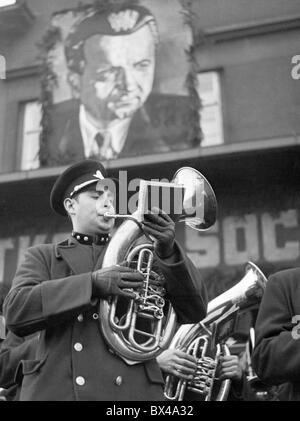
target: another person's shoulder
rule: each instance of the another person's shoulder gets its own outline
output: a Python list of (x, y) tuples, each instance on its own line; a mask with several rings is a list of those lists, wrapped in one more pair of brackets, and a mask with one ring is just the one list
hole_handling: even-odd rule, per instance
[(269, 281), (276, 282), (283, 280), (290, 279), (295, 279), (299, 281), (300, 283), (300, 267), (295, 267), (297, 268), (292, 268), (279, 271), (274, 273), (269, 277)]
[(270, 276), (268, 280), (268, 286), (281, 286), (294, 285), (299, 283), (300, 285), (300, 268), (296, 267), (298, 268), (294, 268), (282, 270), (275, 273), (271, 275)]

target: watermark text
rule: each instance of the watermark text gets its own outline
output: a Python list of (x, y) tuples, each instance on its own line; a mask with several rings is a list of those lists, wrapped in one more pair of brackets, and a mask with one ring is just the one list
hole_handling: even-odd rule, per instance
[(292, 319), (292, 324), (295, 325), (292, 330), (292, 335), (293, 339), (297, 340), (300, 339), (300, 315), (294, 315)]
[(181, 184), (177, 184), (166, 179), (159, 180), (153, 179), (149, 181), (138, 179), (128, 180), (127, 175), (127, 171), (120, 171), (119, 174), (118, 184), (112, 179), (106, 179), (98, 181), (97, 189), (109, 189), (118, 200), (118, 212), (121, 214), (133, 214), (137, 212), (142, 215), (152, 212), (156, 209), (158, 213), (161, 210), (177, 219), (182, 215), (204, 221), (205, 215), (205, 205), (208, 199), (204, 180), (199, 179), (193, 180), (189, 180), (189, 183)]
[(6, 79), (6, 60), (4, 56), (0, 54), (0, 80), (2, 80)]
[(291, 63), (293, 66), (291, 71), (291, 75), (294, 80), (296, 80), (300, 79), (300, 55), (296, 55), (291, 58)]

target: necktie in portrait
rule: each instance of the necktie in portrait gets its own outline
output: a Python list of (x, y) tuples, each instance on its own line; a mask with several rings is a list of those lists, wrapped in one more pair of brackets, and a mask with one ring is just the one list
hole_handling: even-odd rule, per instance
[(109, 132), (105, 132), (104, 134), (98, 132), (95, 137), (95, 141), (97, 145), (98, 149), (98, 153), (97, 154), (100, 159), (111, 159), (116, 158), (117, 155), (112, 145), (112, 140), (111, 136)]

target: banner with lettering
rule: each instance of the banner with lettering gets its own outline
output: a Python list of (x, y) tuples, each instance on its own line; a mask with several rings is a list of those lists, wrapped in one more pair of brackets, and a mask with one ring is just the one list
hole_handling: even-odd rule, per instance
[[(198, 232), (179, 224), (177, 236), (187, 253), (199, 270), (199, 274), (204, 280), (208, 290), (209, 298), (213, 298), (231, 287), (242, 279), (246, 263), (251, 261), (257, 264), (264, 272), (266, 276), (279, 270), (299, 265), (300, 251), (300, 226), (299, 211), (295, 209), (288, 209), (283, 211), (273, 212), (262, 211), (255, 213), (247, 213), (241, 216), (220, 216), (217, 223), (211, 230), (204, 232)], [(48, 228), (52, 227), (52, 231), (41, 230), (41, 226), (46, 224), (40, 223), (30, 230), (26, 229), (26, 234), (21, 234), (0, 239), (0, 282), (2, 299), (9, 289), (17, 266), (22, 259), (27, 248), (34, 245), (44, 243), (56, 243), (65, 239), (69, 235), (70, 227), (68, 223), (63, 220), (55, 224), (48, 221)]]

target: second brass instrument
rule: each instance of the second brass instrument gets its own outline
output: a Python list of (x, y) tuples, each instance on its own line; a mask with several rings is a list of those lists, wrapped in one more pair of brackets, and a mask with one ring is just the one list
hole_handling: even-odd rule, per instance
[(266, 277), (254, 263), (248, 262), (245, 275), (241, 281), (230, 289), (209, 302), (208, 307), (208, 313), (205, 319), (198, 324), (186, 325), (181, 326), (177, 332), (170, 346), (172, 348), (177, 348), (194, 356), (197, 360), (197, 372), (193, 381), (188, 382), (173, 376), (168, 376), (166, 380), (165, 391), (165, 397), (169, 400), (201, 400), (208, 401), (212, 400), (219, 401), (226, 400), (229, 392), (230, 384), (230, 380), (219, 381), (217, 377), (217, 371), (220, 355), (230, 355), (230, 351), (226, 345), (222, 343), (217, 343), (212, 350), (211, 343), (213, 331), (213, 324), (225, 314), (231, 306), (237, 306), (239, 311), (246, 311), (258, 302), (262, 297), (267, 281)]

